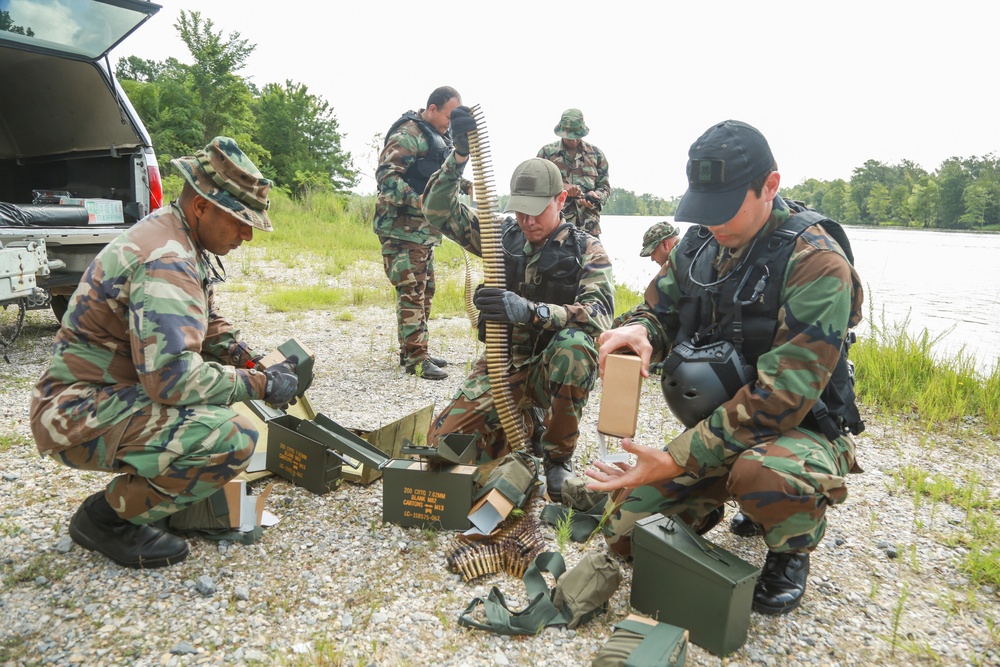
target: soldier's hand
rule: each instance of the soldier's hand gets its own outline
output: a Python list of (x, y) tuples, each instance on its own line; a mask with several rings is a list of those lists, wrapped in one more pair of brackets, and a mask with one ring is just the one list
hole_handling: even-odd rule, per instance
[(563, 184), (566, 186), (564, 188), (567, 192), (569, 197), (580, 197), (583, 193), (582, 189), (578, 186), (574, 184)]
[(450, 113), (450, 125), (454, 149), (457, 154), (463, 156), (468, 156), (470, 151), (468, 133), (476, 130), (476, 122), (472, 115), (471, 110), (466, 106), (458, 106)]
[(630, 350), (640, 358), (641, 364), (640, 373), (644, 378), (649, 376), (649, 366), (653, 350), (648, 338), (648, 332), (642, 325), (634, 324), (606, 330), (598, 338), (599, 368), (600, 378), (604, 376), (605, 365), (607, 356), (619, 350), (625, 349)]
[(269, 404), (278, 407), (283, 407), (289, 404), (295, 397), (298, 386), (298, 378), (295, 372), (295, 364), (288, 359), (263, 370), (267, 380), (264, 396), (264, 400)]
[(479, 310), (482, 318), (488, 321), (508, 322), (518, 324), (527, 324), (533, 322), (535, 311), (534, 304), (530, 301), (511, 291), (492, 287), (480, 287), (474, 295), (474, 303)]

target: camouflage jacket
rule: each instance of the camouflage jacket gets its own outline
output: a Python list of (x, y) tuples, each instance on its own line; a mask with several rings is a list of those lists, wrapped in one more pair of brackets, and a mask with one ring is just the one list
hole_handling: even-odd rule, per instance
[[(559, 167), (564, 183), (579, 186), (584, 194), (592, 190), (601, 201), (601, 205), (606, 204), (611, 193), (608, 162), (603, 152), (595, 146), (581, 140), (576, 153), (570, 154), (565, 150), (561, 140), (543, 146), (536, 156), (550, 160)], [(588, 208), (582, 203), (582, 199), (568, 199), (564, 208), (565, 219), (593, 234), (600, 234), (600, 207)]]
[(388, 139), (380, 155), (376, 176), (378, 193), (373, 224), (373, 232), (384, 238), (392, 238), (427, 245), (441, 245), (441, 234), (426, 223), (418, 203), (421, 193), (414, 190), (404, 179), (406, 172), (417, 159), (427, 154), (430, 148), (427, 138), (415, 121), (404, 122)]
[[(783, 277), (777, 329), (769, 351), (760, 356), (757, 363), (757, 382), (745, 387), (705, 419), (669, 442), (666, 448), (681, 467), (692, 474), (700, 474), (709, 468), (730, 464), (746, 449), (771, 441), (780, 434), (796, 427), (809, 412), (826, 385), (840, 356), (840, 350), (849, 329), (861, 321), (864, 295), (859, 276), (834, 240), (817, 224), (798, 237)], [(680, 292), (672, 266), (654, 280), (655, 290), (647, 290), (645, 303), (639, 306), (625, 324), (640, 324), (646, 328), (653, 350), (653, 362), (662, 360), (668, 352), (679, 327), (677, 308)], [(721, 253), (716, 261), (720, 279), (735, 268), (750, 245)], [(757, 236), (768, 236), (788, 219), (788, 209), (776, 209)]]
[[(577, 328), (595, 338), (610, 326), (614, 310), (614, 284), (610, 260), (600, 240), (588, 236), (588, 243), (582, 258), (582, 269), (576, 302), (565, 305), (549, 304), (550, 317), (543, 330), (556, 331), (566, 327)], [(446, 160), (443, 168), (431, 178), (424, 202), (424, 213), (428, 222), (474, 255), (482, 257), (479, 223), (476, 213), (456, 198), (465, 163), (458, 165), (451, 154)], [(535, 339), (541, 330), (534, 325), (515, 325), (512, 333), (513, 367), (523, 367), (532, 356), (524, 350), (533, 348)], [(536, 280), (539, 252), (526, 242), (523, 250), (529, 257), (525, 270), (525, 282)], [(563, 242), (573, 231), (566, 227), (554, 241)]]
[(175, 405), (208, 404), (224, 405), (263, 396), (266, 380), (263, 374), (245, 369), (255, 353), (240, 340), (240, 334), (216, 312), (208, 268), (192, 237), (178, 205), (173, 204), (157, 210), (115, 239), (95, 258), (72, 297), (55, 342), (51, 365), (34, 387), (30, 420), (47, 425), (48, 440), (36, 438), (39, 451), (43, 453), (86, 442), (105, 433), (116, 423), (151, 403)]

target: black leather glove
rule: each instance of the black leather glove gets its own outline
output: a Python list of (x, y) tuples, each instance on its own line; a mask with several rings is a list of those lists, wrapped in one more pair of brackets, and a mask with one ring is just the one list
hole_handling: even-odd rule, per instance
[(476, 130), (477, 126), (469, 107), (465, 106), (458, 106), (450, 113), (450, 126), (454, 148), (455, 152), (459, 155), (465, 156), (469, 155), (470, 150), (469, 146), (468, 133)]
[(481, 287), (476, 292), (474, 296), (474, 304), (478, 308), (483, 319), (489, 321), (508, 322), (518, 324), (528, 324), (533, 321), (535, 312), (534, 304), (530, 301), (511, 291), (499, 288)]
[(269, 404), (280, 407), (286, 406), (295, 398), (298, 386), (298, 378), (295, 372), (295, 363), (288, 359), (263, 370), (267, 380), (264, 396), (264, 400)]

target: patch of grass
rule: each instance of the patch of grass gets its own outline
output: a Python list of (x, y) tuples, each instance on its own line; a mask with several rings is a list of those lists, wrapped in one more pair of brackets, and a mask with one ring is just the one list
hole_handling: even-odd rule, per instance
[(644, 302), (643, 295), (622, 284), (615, 283), (614, 306), (614, 316), (617, 317)]
[(564, 553), (571, 539), (572, 531), (572, 519), (574, 512), (573, 508), (569, 508), (563, 518), (559, 520), (556, 526), (556, 537), (557, 547), (560, 553)]
[(37, 577), (42, 576), (51, 581), (61, 580), (69, 572), (69, 567), (54, 554), (50, 553), (42, 553), (30, 558), (21, 565), (5, 565), (2, 569), (2, 581), (5, 586), (11, 586), (21, 583), (33, 582)]
[(901, 488), (917, 495), (927, 497), (933, 501), (947, 503), (967, 510), (989, 508), (997, 504), (990, 497), (987, 489), (974, 473), (966, 483), (948, 476), (939, 474), (931, 474), (914, 466), (907, 465), (894, 472), (893, 478)]
[(913, 414), (926, 429), (972, 416), (981, 421), (983, 429), (994, 437), (1000, 434), (1000, 364), (985, 375), (976, 369), (975, 358), (962, 349), (953, 355), (942, 358), (934, 354), (934, 349), (947, 332), (932, 338), (926, 329), (916, 336), (909, 331), (909, 321), (887, 324), (884, 315), (876, 317), (871, 307), (869, 313), (871, 335), (860, 340), (851, 350), (851, 358), (856, 363), (858, 399), (867, 405), (880, 408), (887, 413)]
[(273, 312), (300, 312), (314, 310), (331, 310), (341, 306), (390, 305), (388, 289), (361, 287), (345, 288), (314, 285), (307, 285), (271, 290), (260, 297), (260, 302)]
[(336, 639), (323, 634), (311, 637), (312, 650), (306, 653), (292, 656), (281, 660), (281, 664), (290, 667), (344, 667), (348, 665), (365, 665), (368, 661), (350, 662)]
[(18, 434), (10, 433), (0, 433), (0, 453), (5, 453), (15, 448), (28, 446), (30, 444), (29, 440)]

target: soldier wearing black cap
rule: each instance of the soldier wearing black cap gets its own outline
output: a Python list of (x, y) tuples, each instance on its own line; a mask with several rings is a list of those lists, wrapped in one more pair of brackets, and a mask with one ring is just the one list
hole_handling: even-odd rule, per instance
[(670, 265), (623, 327), (606, 332), (599, 338), (601, 368), (608, 353), (628, 347), (642, 358), (644, 376), (650, 363), (665, 360), (663, 386), (670, 408), (687, 429), (662, 450), (624, 442), (625, 450), (636, 455), (636, 466), (594, 463), (590, 488), (616, 492), (619, 505), (605, 531), (612, 549), (625, 556), (631, 553), (631, 532), (636, 520), (657, 512), (677, 516), (705, 533), (723, 518), (725, 501), (735, 500), (748, 519), (741, 524), (744, 533), (761, 534), (769, 552), (754, 592), (753, 609), (766, 614), (785, 614), (800, 605), (806, 587), (810, 553), (821, 542), (826, 526), (825, 510), (847, 498), (845, 475), (855, 467), (855, 444), (851, 435), (864, 429), (854, 404), (853, 379), (846, 356), (852, 328), (860, 321), (863, 296), (860, 279), (850, 263), (850, 247), (838, 225), (813, 211), (795, 213), (777, 194), (781, 178), (766, 140), (755, 128), (734, 120), (712, 126), (689, 148), (688, 186), (674, 219), (696, 223), (676, 248)]

